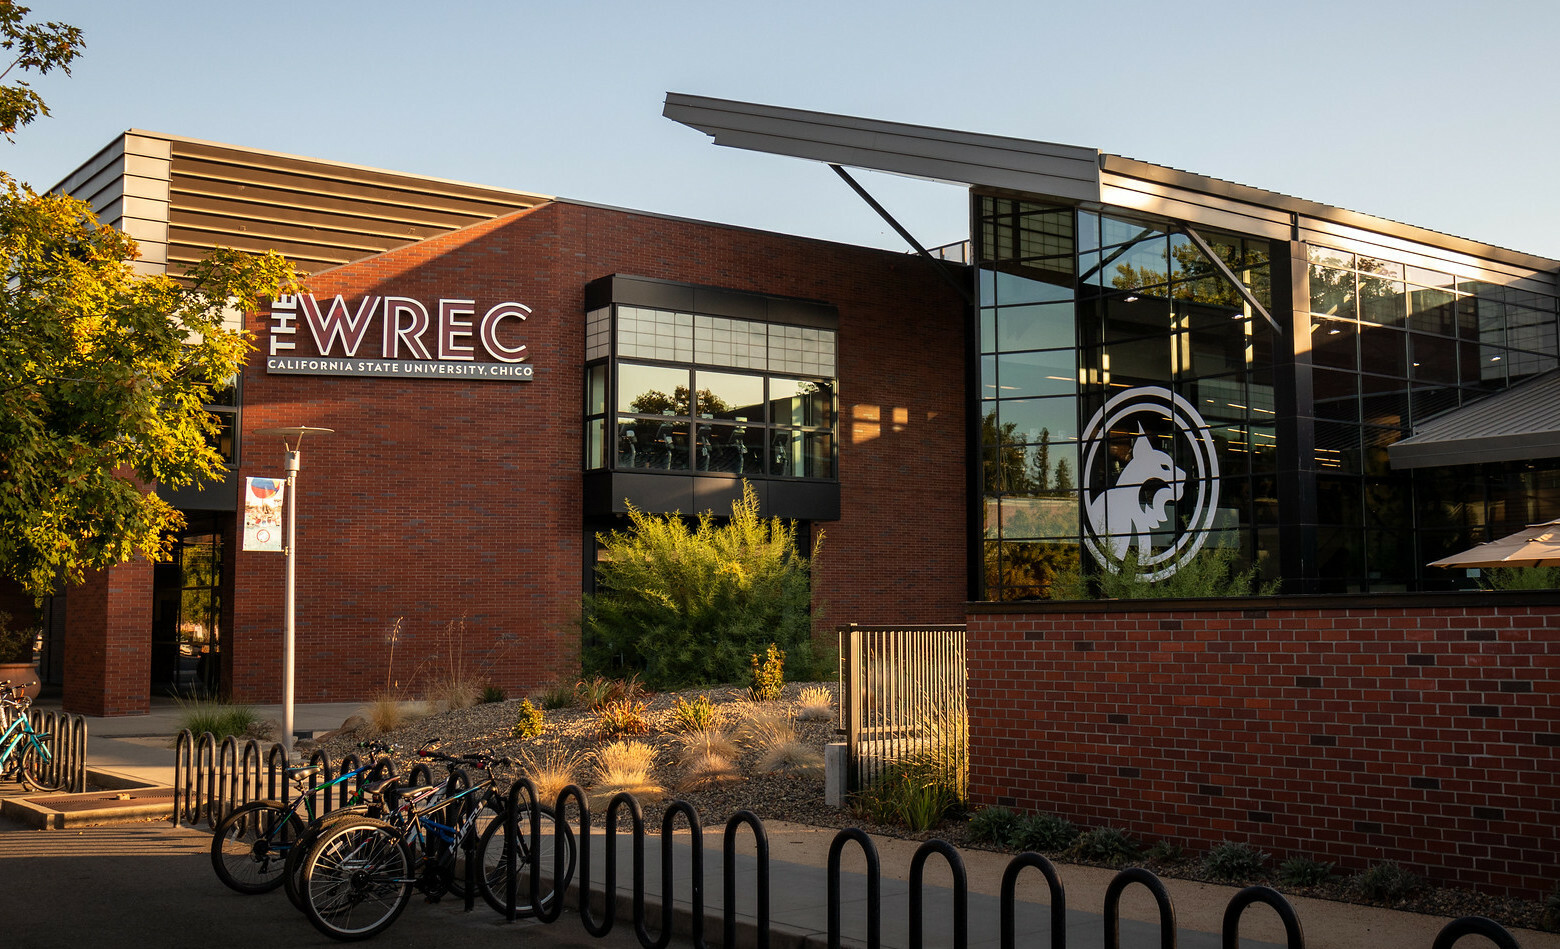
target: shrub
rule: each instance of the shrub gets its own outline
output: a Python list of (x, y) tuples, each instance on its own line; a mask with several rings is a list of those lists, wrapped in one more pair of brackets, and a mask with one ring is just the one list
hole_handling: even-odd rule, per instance
[(1141, 845), (1127, 833), (1117, 828), (1105, 827), (1090, 830), (1080, 835), (1074, 843), (1070, 851), (1072, 855), (1083, 860), (1115, 865), (1135, 859), (1141, 851)]
[(1395, 862), (1389, 860), (1380, 862), (1353, 877), (1351, 882), (1354, 890), (1366, 899), (1375, 901), (1394, 902), (1404, 898), (1422, 885), (1422, 880)]
[(798, 698), (797, 719), (804, 721), (828, 721), (834, 717), (834, 712), (832, 695), (826, 687), (810, 686), (802, 689)]
[(503, 702), (507, 700), (507, 694), (505, 690), (493, 684), (488, 684), (483, 687), (478, 700), (479, 704), (493, 704)]
[(793, 671), (809, 679), (813, 673), (810, 559), (797, 547), (796, 527), (778, 518), (760, 518), (757, 494), (744, 482), (742, 499), (733, 503), (731, 518), (719, 524), (709, 511), (692, 520), (677, 515), (657, 516), (629, 508), (629, 530), (601, 535), (602, 558), (598, 568), (597, 593), (584, 597), (583, 660), (587, 673), (623, 668), (639, 671), (650, 686), (657, 689), (739, 682), (746, 678), (750, 656), (772, 642), (789, 655)]
[(641, 741), (617, 741), (598, 749), (595, 754), (598, 797), (606, 797), (623, 791), (640, 796), (659, 795), (663, 789), (651, 780), (650, 772), (656, 758), (655, 748)]
[(579, 703), (593, 711), (613, 702), (632, 701), (640, 698), (646, 693), (637, 673), (624, 678), (614, 678), (598, 675), (580, 680), (575, 687), (575, 696)]
[(1159, 840), (1146, 852), (1145, 857), (1148, 861), (1162, 865), (1177, 864), (1185, 857), (1182, 846), (1168, 840)]
[(1226, 841), (1209, 852), (1203, 860), (1203, 868), (1210, 876), (1232, 882), (1247, 882), (1257, 879), (1264, 874), (1271, 855), (1248, 843)]
[(1059, 816), (1047, 814), (1033, 814), (1022, 817), (1014, 830), (1009, 842), (1011, 846), (1022, 850), (1046, 853), (1063, 852), (1077, 841), (1080, 831), (1073, 823)]
[(547, 684), (537, 690), (533, 697), (537, 705), (546, 710), (553, 710), (570, 707), (577, 703), (576, 686), (559, 681)]
[(1009, 808), (1000, 806), (988, 806), (976, 811), (971, 817), (969, 823), (970, 840), (979, 843), (986, 843), (1001, 846), (1012, 846), (1017, 830), (1021, 823), (1023, 816)]
[(756, 701), (777, 701), (783, 694), (785, 682), (784, 677), (785, 653), (772, 643), (767, 648), (763, 661), (757, 653), (751, 656), (751, 676), (750, 695)]
[(546, 751), (540, 758), (527, 754), (521, 757), (526, 774), (536, 786), (540, 802), (551, 806), (566, 787), (577, 782), (583, 759), (578, 753), (561, 751), (555, 749)]
[(471, 679), (441, 676), (430, 681), (423, 699), (429, 708), (447, 712), (471, 707), (477, 704), (482, 692), (476, 682)]
[(1560, 931), (1560, 883), (1557, 884), (1553, 892), (1545, 899), (1542, 913), (1541, 924), (1548, 931)]
[(373, 736), (384, 735), (395, 731), (405, 725), (413, 716), (409, 714), (407, 706), (395, 691), (383, 690), (374, 694), (361, 711), (368, 722)]
[(852, 809), (856, 814), (882, 824), (900, 824), (915, 832), (928, 830), (963, 803), (936, 771), (911, 764), (896, 764), (887, 768), (865, 789), (852, 798)]
[(185, 701), (176, 699), (180, 712), (180, 728), (189, 730), (194, 737), (210, 732), (217, 740), (228, 736), (243, 737), (250, 728), (258, 723), (260, 717), (252, 706), (199, 700)]
[(1278, 869), (1278, 878), (1283, 885), (1294, 887), (1312, 887), (1324, 884), (1333, 875), (1335, 864), (1302, 857), (1293, 857), (1282, 862)]
[(510, 734), (512, 738), (529, 739), (537, 737), (544, 730), (545, 724), (543, 713), (535, 707), (529, 699), (524, 699), (519, 704), (517, 711), (517, 717)]
[(33, 627), (12, 627), (12, 614), (0, 610), (0, 662), (13, 663), (32, 662), (34, 657), (34, 647), (40, 631)]
[(604, 737), (618, 737), (628, 735), (642, 734), (650, 730), (645, 716), (646, 708), (645, 703), (624, 699), (619, 699), (607, 702), (596, 709), (596, 724), (598, 733)]
[(707, 696), (699, 695), (691, 702), (681, 697), (675, 698), (671, 714), (673, 727), (677, 730), (687, 732), (699, 732), (708, 730), (713, 726), (715, 718), (715, 708)]

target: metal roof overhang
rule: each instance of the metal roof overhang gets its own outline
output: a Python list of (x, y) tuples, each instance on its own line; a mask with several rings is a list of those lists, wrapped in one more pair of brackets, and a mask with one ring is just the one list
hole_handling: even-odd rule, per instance
[(940, 182), (1018, 191), (1096, 203), (1101, 199), (1101, 155), (1094, 149), (934, 128), (668, 92), (663, 115), (707, 134), (719, 145), (903, 175)]
[(1387, 447), (1393, 469), (1436, 467), (1560, 457), (1560, 370), (1556, 370), (1427, 421), (1412, 436)]

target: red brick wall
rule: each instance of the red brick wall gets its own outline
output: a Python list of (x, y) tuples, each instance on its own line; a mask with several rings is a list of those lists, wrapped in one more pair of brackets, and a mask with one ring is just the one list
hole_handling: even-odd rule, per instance
[[(337, 430), (303, 444), (298, 582), (299, 701), (357, 700), (384, 686), (391, 653), (385, 636), (397, 616), (405, 619), (391, 675), (405, 686), (447, 670), (440, 643), (447, 625), (464, 617), (464, 662), (511, 693), (577, 670), (577, 618), (582, 566), (583, 288), (592, 279), (617, 273), (828, 301), (839, 308), (842, 518), (821, 526), (827, 536), (815, 586), (826, 620), (949, 622), (962, 617), (964, 593), (963, 305), (926, 263), (905, 255), (579, 205), (552, 204), (314, 276), (308, 286), (317, 295), (397, 294), (432, 303), (441, 297), (522, 302), (533, 309), (524, 327), (536, 379), (520, 383), (267, 375), (258, 355), (244, 375), (242, 476), (281, 476), (282, 446), (254, 430), (304, 424)], [(275, 702), (280, 696), (281, 555), (237, 552), (231, 658), (235, 697)], [(267, 343), (266, 313), (248, 319), (262, 347)], [(299, 356), (311, 353), (306, 331), (299, 331)]]
[(133, 560), (105, 570), (89, 573), (84, 583), (69, 588), (65, 630), (66, 674), (63, 689), (63, 708), (69, 712), (93, 716), (146, 714), (149, 710), (153, 566), (148, 560)]
[(1560, 859), (1560, 595), (1417, 597), (1412, 605), (1345, 605), (1349, 598), (1230, 609), (1204, 601), (1186, 608), (1166, 603), (1149, 610), (980, 610), (968, 616), (972, 785), (977, 802), (1053, 812), (1086, 826), (1115, 826), (1148, 840), (1168, 839), (1205, 850), (1226, 840), (1251, 842), (1276, 855), (1326, 859), (1354, 871), (1388, 858), (1433, 879), (1533, 897), (1553, 890)]

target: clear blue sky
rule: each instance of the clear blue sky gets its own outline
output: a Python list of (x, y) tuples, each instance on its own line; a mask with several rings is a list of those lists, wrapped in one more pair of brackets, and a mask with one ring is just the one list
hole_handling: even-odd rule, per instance
[[(1560, 91), (1560, 4), (1552, 0), (1304, 2), (1093, 3), (1020, 0), (709, 2), (399, 2), (182, 0), (31, 0), (34, 18), (65, 21), (86, 30), (87, 48), (71, 78), (55, 74), (35, 82), (54, 112), (0, 146), (0, 168), (45, 189), (122, 131), (134, 128), (831, 239), (902, 249), (900, 240), (823, 165), (723, 148), (659, 114), (667, 90), (1087, 146), (1560, 259), (1557, 95)], [(927, 245), (966, 237), (965, 194), (958, 188), (872, 174), (863, 181)]]

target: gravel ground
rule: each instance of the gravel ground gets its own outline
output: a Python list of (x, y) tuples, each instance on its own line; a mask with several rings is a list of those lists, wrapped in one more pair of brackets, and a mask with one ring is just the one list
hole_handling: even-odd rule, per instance
[[(744, 722), (765, 716), (765, 708), (796, 713), (803, 688), (826, 689), (837, 710), (838, 683), (790, 683), (778, 703), (754, 703), (737, 687), (641, 695), (646, 732), (623, 738), (646, 743), (656, 751), (648, 785), (632, 789), (642, 805), (648, 830), (657, 832), (667, 804), (678, 799), (692, 804), (706, 828), (720, 826), (735, 812), (746, 809), (764, 819), (831, 827), (859, 827), (871, 833), (910, 839), (938, 837), (965, 849), (997, 849), (970, 841), (965, 819), (950, 819), (922, 834), (861, 820), (849, 811), (824, 805), (823, 745), (840, 740), (836, 710), (822, 721), (794, 720), (795, 743), (780, 768), (765, 768), (765, 744), (751, 740), (737, 745), (734, 771), (723, 776), (687, 766), (683, 734), (675, 725), (674, 707), (678, 699), (691, 702), (704, 695), (714, 707), (716, 723), (725, 734), (741, 740)], [(414, 720), (381, 737), (397, 746), (398, 765), (404, 774), (414, 761), (415, 750), (431, 740), (449, 754), (485, 751), (500, 756), (536, 762), (573, 758), (569, 776), (588, 791), (593, 820), (599, 820), (613, 791), (597, 782), (595, 752), (615, 739), (602, 736), (596, 713), (577, 707), (543, 710), (545, 726), (539, 736), (528, 739), (510, 737), (520, 708), (518, 700), (480, 705)], [(1487, 896), (1473, 891), (1423, 887), (1402, 900), (1387, 902), (1365, 900), (1347, 880), (1309, 888), (1285, 887), (1271, 879), (1256, 880), (1293, 895), (1378, 905), (1441, 916), (1485, 915), (1511, 928), (1544, 929), (1545, 903)], [(1226, 883), (1203, 874), (1195, 858), (1145, 863), (1161, 875)], [(320, 745), (335, 759), (356, 750), (356, 742), (370, 733), (366, 726), (321, 738)], [(1560, 905), (1550, 909), (1549, 926), (1560, 929)], [(1550, 902), (1560, 903), (1560, 889)]]

